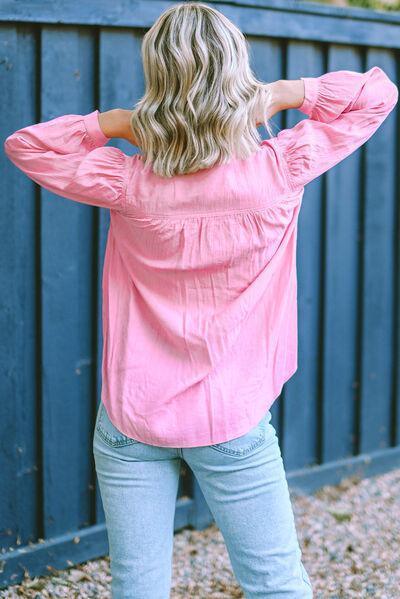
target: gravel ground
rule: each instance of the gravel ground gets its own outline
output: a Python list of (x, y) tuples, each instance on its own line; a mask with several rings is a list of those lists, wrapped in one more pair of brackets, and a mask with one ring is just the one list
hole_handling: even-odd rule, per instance
[[(327, 486), (310, 496), (296, 496), (292, 491), (292, 498), (298, 534), (303, 554), (303, 562), (313, 583), (315, 599), (369, 598), (400, 599), (400, 469), (383, 475), (362, 480), (354, 477), (343, 480), (339, 486)], [(174, 546), (173, 581), (170, 599), (185, 599), (192, 597), (199, 599), (219, 599), (240, 598), (244, 596), (233, 575), (228, 555), (220, 531), (213, 525), (203, 531), (184, 530), (175, 534)], [(0, 592), (0, 597), (8, 598), (27, 597), (35, 599), (50, 598), (86, 598), (107, 599), (111, 597), (110, 588), (109, 557), (88, 562), (64, 571), (54, 571), (51, 576), (29, 579)]]

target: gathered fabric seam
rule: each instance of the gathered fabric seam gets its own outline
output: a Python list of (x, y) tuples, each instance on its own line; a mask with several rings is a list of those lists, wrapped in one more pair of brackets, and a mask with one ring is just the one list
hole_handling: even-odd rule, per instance
[(173, 213), (169, 214), (161, 213), (154, 213), (146, 212), (134, 214), (129, 214), (133, 219), (150, 217), (170, 219), (170, 220), (177, 219), (187, 219), (201, 217), (220, 217), (227, 216), (249, 212), (265, 212), (280, 205), (284, 206), (286, 201), (289, 205), (291, 199), (296, 198), (301, 193), (301, 189), (296, 189), (289, 199), (287, 193), (284, 197), (283, 201), (281, 197), (275, 202), (267, 206), (257, 207), (247, 207), (238, 209), (214, 212), (182, 213), (177, 214)]

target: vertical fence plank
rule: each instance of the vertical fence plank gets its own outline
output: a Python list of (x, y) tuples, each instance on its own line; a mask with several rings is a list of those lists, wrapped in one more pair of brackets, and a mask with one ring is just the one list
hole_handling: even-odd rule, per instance
[[(62, 533), (89, 523), (90, 513), (90, 495), (89, 484), (91, 473), (90, 446), (90, 432), (93, 357), (91, 317), (92, 305), (92, 260), (93, 208), (62, 198), (42, 189), (41, 203), (42, 219), (43, 366), (43, 449), (44, 471), (44, 533), (46, 537)], [(92, 97), (94, 60), (93, 41), (87, 30), (62, 27), (56, 29), (45, 27), (42, 33), (42, 77), (41, 120), (47, 120), (63, 114), (85, 114), (93, 109)]]
[[(354, 153), (327, 173), (326, 225), (324, 239), (325, 246), (324, 283), (324, 315), (322, 335), (324, 342), (324, 352), (321, 360), (323, 367), (323, 414), (322, 437), (323, 443), (322, 462), (343, 458), (353, 454), (354, 446), (356, 403), (359, 388), (357, 376), (359, 272), (360, 238), (359, 231), (361, 150)], [(361, 52), (351, 47), (341, 46), (330, 46), (328, 58), (328, 71), (347, 69), (361, 72), (363, 68)]]
[[(1, 394), (0, 411), (0, 434), (2, 449), (0, 453), (0, 468), (3, 490), (0, 494), (0, 547), (6, 549), (18, 542), (24, 544), (37, 538), (40, 503), (40, 467), (37, 449), (38, 434), (36, 416), (37, 389), (36, 352), (38, 330), (36, 324), (37, 305), (36, 206), (36, 191), (32, 182), (23, 175), (6, 157), (2, 148), (1, 190), (2, 216), (0, 223), (0, 234), (2, 245), (0, 264), (0, 328), (1, 332), (0, 361)], [(0, 28), (1, 75), (0, 96), (3, 109), (0, 124), (2, 140), (19, 128), (35, 121), (36, 73), (35, 67), (36, 41), (33, 28), (22, 25), (17, 28), (5, 26)]]
[[(395, 311), (394, 315), (395, 335), (394, 358), (393, 389), (393, 410), (392, 433), (392, 442), (394, 446), (400, 446), (400, 186), (398, 173), (400, 173), (400, 109), (398, 105), (395, 110), (395, 133), (396, 145), (394, 170), (397, 177), (395, 184), (395, 238), (394, 281), (393, 298)], [(397, 73), (396, 82), (400, 88), (400, 67), (399, 56), (397, 53)]]
[[(390, 446), (391, 441), (392, 393), (394, 324), (393, 317), (394, 247), (396, 214), (395, 207), (395, 111), (392, 111), (380, 128), (368, 142), (366, 148), (365, 205), (364, 228), (364, 278), (362, 320), (362, 400), (360, 420), (360, 451), (365, 452)], [(383, 68), (392, 80), (396, 80), (396, 56), (388, 50), (372, 49), (367, 52), (367, 69), (377, 65)]]
[[(283, 451), (286, 468), (293, 469), (307, 466), (318, 462), (318, 420), (320, 396), (319, 383), (320, 361), (320, 328), (322, 260), (321, 222), (322, 217), (323, 180), (322, 176), (309, 184), (305, 190), (299, 217), (297, 253), (298, 283), (298, 329), (299, 369), (285, 385)], [(293, 79), (303, 76), (319, 76), (325, 69), (323, 48), (318, 45), (299, 42), (290, 42), (288, 46), (286, 79)], [(292, 126), (302, 118), (308, 118), (297, 111), (289, 111), (287, 126)]]

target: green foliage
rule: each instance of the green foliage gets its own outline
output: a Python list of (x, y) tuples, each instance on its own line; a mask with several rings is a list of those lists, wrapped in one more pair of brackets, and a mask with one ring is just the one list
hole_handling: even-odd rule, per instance
[(388, 2), (384, 0), (347, 0), (348, 5), (354, 7), (359, 7), (372, 9), (377, 10), (388, 10), (386, 11), (400, 10), (400, 0), (394, 1), (392, 2)]
[[(386, 11), (400, 11), (400, 0), (345, 0), (345, 4), (350, 7), (358, 7), (375, 10)], [(336, 0), (315, 0), (322, 3), (327, 4), (343, 6), (344, 2), (342, 0), (339, 2)]]

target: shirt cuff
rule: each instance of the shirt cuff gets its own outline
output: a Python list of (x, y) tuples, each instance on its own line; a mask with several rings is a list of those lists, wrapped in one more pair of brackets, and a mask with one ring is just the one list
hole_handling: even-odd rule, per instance
[(304, 83), (304, 89), (305, 93), (304, 98), (302, 104), (297, 108), (302, 112), (310, 116), (311, 116), (313, 109), (316, 104), (318, 99), (319, 89), (319, 79), (316, 77), (299, 77)]
[(85, 125), (87, 133), (94, 146), (97, 147), (105, 145), (111, 138), (106, 136), (103, 132), (100, 126), (98, 118), (99, 112), (98, 108), (92, 112), (83, 116), (84, 125)]

